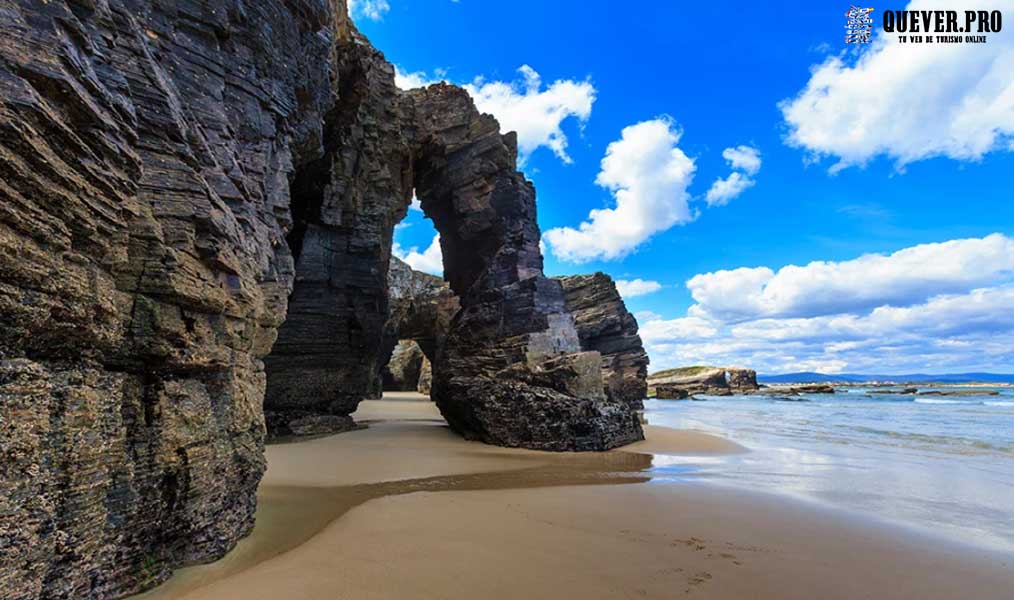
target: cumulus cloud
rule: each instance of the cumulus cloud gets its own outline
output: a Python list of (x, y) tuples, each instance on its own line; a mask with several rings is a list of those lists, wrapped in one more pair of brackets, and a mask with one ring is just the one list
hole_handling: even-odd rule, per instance
[(596, 259), (613, 259), (626, 255), (655, 234), (678, 224), (692, 221), (687, 189), (693, 180), (696, 164), (678, 146), (682, 133), (669, 117), (660, 117), (623, 128), (620, 139), (609, 144), (595, 183), (611, 191), (616, 207), (591, 210), (587, 219), (576, 229), (568, 227), (549, 229), (544, 237), (556, 257), (566, 261), (581, 263)]
[[(1014, 360), (1014, 239), (996, 233), (987, 237), (915, 246), (887, 255), (869, 255), (843, 262), (815, 262), (805, 266), (743, 268), (698, 275), (687, 283), (697, 303), (682, 317), (668, 319), (652, 314), (641, 315), (640, 334), (656, 368), (693, 364), (743, 364), (767, 373), (796, 371), (897, 373), (984, 370), (1008, 371)], [(839, 301), (827, 300), (837, 294)]]
[(740, 146), (727, 148), (723, 151), (722, 155), (733, 169), (742, 171), (749, 176), (755, 175), (759, 172), (761, 165), (760, 153), (758, 149), (749, 146), (741, 145)]
[[(564, 122), (572, 118), (581, 126), (589, 119), (596, 96), (596, 90), (591, 82), (571, 79), (557, 80), (543, 89), (542, 77), (531, 66), (523, 65), (518, 70), (521, 79), (513, 81), (488, 81), (481, 76), (462, 86), (469, 92), (480, 112), (491, 114), (497, 119), (503, 131), (515, 131), (518, 136), (519, 161), (523, 164), (534, 151), (541, 147), (548, 148), (565, 163), (573, 162), (566, 151), (568, 139), (562, 128)], [(447, 81), (446, 71), (439, 69), (432, 74), (423, 71), (407, 72), (395, 65), (395, 83), (397, 87), (407, 90)]]
[(709, 206), (721, 206), (725, 205), (755, 183), (750, 177), (739, 172), (733, 172), (724, 179), (718, 177), (706, 194), (706, 201)]
[(407, 90), (417, 88), (426, 87), (432, 84), (441, 82), (446, 80), (444, 71), (438, 69), (433, 76), (423, 71), (407, 72), (403, 71), (398, 65), (394, 65), (395, 73), (395, 84), (399, 89)]
[(686, 283), (696, 303), (695, 312), (726, 320), (754, 319), (771, 316), (788, 317), (803, 317), (821, 314), (863, 311), (882, 305), (904, 305), (922, 301), (937, 294), (967, 291), (1014, 272), (1014, 239), (1000, 234), (985, 237), (917, 245), (888, 255), (871, 254), (843, 262), (816, 261), (803, 266), (787, 265), (776, 272), (767, 267), (741, 268), (696, 275)]
[(348, 5), (349, 13), (353, 18), (360, 17), (375, 21), (381, 20), (386, 13), (390, 10), (390, 6), (387, 0), (349, 0)]
[(643, 280), (638, 278), (631, 280), (623, 280), (621, 279), (615, 280), (616, 287), (621, 296), (626, 299), (649, 294), (662, 290), (662, 286), (659, 282), (650, 280)]
[[(988, 152), (1012, 149), (1011, 139), (1014, 134), (1014, 77), (1014, 34), (1007, 30), (989, 35), (986, 44), (899, 44), (896, 34), (878, 33), (868, 48), (852, 63), (841, 56), (832, 57), (813, 68), (809, 82), (798, 95), (779, 104), (788, 128), (787, 143), (809, 151), (815, 157), (835, 157), (831, 171), (862, 164), (879, 155), (890, 157), (900, 166), (923, 159), (942, 156), (958, 160), (977, 160)], [(947, 8), (976, 10), (1009, 9), (1009, 0), (954, 0)], [(911, 0), (907, 10), (940, 8), (933, 0)]]
[(412, 247), (407, 250), (403, 248), (396, 242), (393, 244), (392, 253), (416, 270), (436, 275), (442, 275), (443, 271), (443, 262), (439, 234), (436, 234), (431, 243), (423, 252), (419, 252), (417, 247)]
[(552, 150), (556, 156), (566, 163), (572, 162), (566, 151), (568, 140), (561, 127), (562, 123), (569, 118), (575, 118), (582, 124), (589, 118), (596, 95), (596, 90), (590, 81), (566, 80), (556, 80), (543, 90), (541, 75), (528, 65), (522, 65), (518, 70), (521, 76), (521, 81), (487, 81), (480, 77), (463, 86), (470, 94), (481, 112), (492, 114), (499, 122), (503, 131), (517, 131), (520, 158), (522, 162), (539, 147), (546, 147)]
[(706, 194), (706, 201), (708, 206), (722, 206), (756, 183), (751, 177), (759, 172), (761, 165), (760, 153), (756, 148), (740, 145), (741, 146), (726, 148), (723, 152), (723, 156), (734, 171), (725, 178), (717, 178)]

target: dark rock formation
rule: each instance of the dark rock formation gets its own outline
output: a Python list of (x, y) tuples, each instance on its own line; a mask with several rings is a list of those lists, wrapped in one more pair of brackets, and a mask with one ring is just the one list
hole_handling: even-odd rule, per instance
[(467, 437), (504, 445), (561, 450), (601, 450), (641, 438), (640, 425), (629, 404), (603, 397), (599, 354), (583, 352), (559, 282), (543, 277), (533, 188), (515, 168), (516, 144), (458, 88), (440, 85), (405, 93), (394, 88), (392, 68), (347, 21), (343, 0), (6, 0), (0, 8), (0, 441), (0, 588), (5, 598), (113, 598), (155, 585), (175, 567), (219, 558), (252, 528), (256, 488), (263, 470), (264, 408), (277, 432), (316, 433), (348, 428), (357, 402), (375, 390), (390, 334), (388, 276), (393, 226), (404, 216), (414, 187), (441, 234), (447, 280), (460, 303), (442, 336), (428, 333), (434, 362), (433, 395), (452, 427)]
[(752, 393), (759, 389), (756, 371), (751, 369), (739, 368), (726, 368), (727, 380), (730, 389), (737, 393)]
[(561, 284), (543, 275), (533, 186), (515, 169), (517, 154), (515, 134), (501, 135), (496, 120), (478, 113), (467, 93), (458, 88), (440, 84), (411, 92), (419, 135), (419, 152), (415, 164), (415, 187), (423, 209), (440, 232), (446, 279), (462, 304), (434, 365), (432, 396), (451, 427), (466, 437), (502, 445), (554, 450), (602, 450), (643, 437), (637, 416), (626, 403), (603, 397), (598, 353), (581, 352), (574, 321), (565, 305)]
[(835, 388), (830, 384), (812, 383), (814, 384), (784, 385), (773, 385), (762, 388), (754, 393), (785, 395), (812, 394), (831, 394), (835, 393)]
[(383, 371), (383, 383), (385, 391), (416, 391), (418, 386), (425, 356), (417, 343), (411, 340), (402, 340), (396, 346), (388, 362)]
[(591, 275), (572, 276), (559, 278), (564, 288), (566, 307), (574, 317), (582, 350), (600, 352), (602, 360), (602, 377), (607, 397), (626, 402), (637, 408), (643, 408), (642, 400), (647, 396), (647, 368), (649, 361), (640, 339), (636, 320), (628, 311), (611, 278), (602, 272)]
[[(393, 91), (393, 69), (353, 32), (354, 44), (338, 46), (339, 92), (348, 88), (353, 96), (325, 126), (325, 157), (311, 175), (327, 177), (315, 186), (294, 185), (294, 209), (298, 191), (309, 187), (323, 195), (309, 215), (308, 231), (319, 221), (332, 228), (342, 218), (342, 243), (328, 246), (352, 254), (332, 257), (332, 263), (346, 265), (328, 272), (326, 290), (312, 293), (331, 307), (327, 318), (339, 334), (328, 336), (325, 361), (316, 351), (297, 358), (308, 336), (292, 337), (292, 353), (284, 326), (278, 344), (288, 357), (280, 370), (296, 365), (295, 375), (276, 374), (274, 357), (269, 358), (266, 410), (305, 420), (307, 413), (330, 416), (351, 414), (358, 399), (374, 392), (380, 368), (397, 339), (415, 339), (433, 361), (432, 395), (451, 427), (466, 437), (503, 445), (562, 450), (603, 449), (641, 438), (640, 424), (628, 407), (583, 391), (601, 387), (601, 376), (584, 367), (599, 356), (582, 355), (573, 319), (565, 306), (561, 284), (543, 276), (533, 188), (516, 169), (515, 135), (502, 135), (494, 118), (479, 114), (465, 90), (441, 84), (405, 93)], [(404, 277), (410, 288), (420, 277), (415, 274), (398, 275), (398, 264), (388, 273), (392, 226), (404, 216), (413, 186), (425, 212), (440, 232), (449, 292), (424, 281), (421, 285), (433, 290), (433, 300), (409, 303), (409, 309), (388, 305), (388, 278)], [(331, 388), (323, 391), (302, 366), (329, 364)], [(542, 382), (547, 371), (568, 373), (550, 387)], [(299, 274), (304, 250), (294, 246)], [(273, 393), (275, 380), (287, 382), (280, 394)], [(394, 309), (386, 323), (376, 319)], [(455, 296), (461, 310), (451, 312)], [(302, 282), (297, 275), (295, 299)]]
[(1000, 393), (996, 390), (978, 389), (976, 390), (936, 390), (922, 391), (918, 392), (918, 395), (923, 396), (996, 396)]
[(268, 386), (264, 404), (270, 430), (276, 434), (290, 433), (288, 422), (324, 417), (342, 430), (352, 422), (346, 418), (363, 398), (372, 394), (385, 359), (384, 332), (388, 310), (387, 273), (394, 225), (405, 216), (411, 196), (412, 151), (410, 142), (411, 104), (394, 85), (393, 68), (349, 23), (341, 20), (333, 51), (336, 100), (324, 116), (321, 157), (294, 172), (291, 190), (292, 227), (286, 238), (296, 260), (296, 275), (287, 319), (278, 332), (278, 340), (266, 362)]
[(735, 367), (722, 367), (697, 366), (672, 369), (651, 374), (648, 378), (649, 393), (660, 399), (683, 399), (696, 395), (707, 395), (728, 396), (736, 394), (746, 394), (757, 393), (759, 388), (754, 370)]
[(255, 491), (264, 467), (262, 402), (266, 380), (262, 363), (284, 318), (293, 265), (284, 235), (290, 224), (289, 177), (321, 153), (322, 116), (330, 98), (331, 16), (326, 0), (194, 0), (182, 3), (145, 0), (4, 0), (0, 9), (0, 471), (0, 589), (4, 598), (114, 598), (158, 583), (176, 566), (219, 558), (253, 527)]
[(398, 258), (391, 256), (388, 279), (390, 302), (390, 311), (385, 331), (384, 352), (389, 355), (395, 344), (400, 340), (411, 340), (418, 344), (424, 354), (430, 361), (434, 360), (443, 346), (453, 318), (460, 308), (460, 302), (447, 283), (441, 278), (414, 270)]
[[(658, 399), (672, 399), (681, 400), (690, 398), (690, 392), (687, 388), (677, 384), (660, 384), (655, 387), (654, 395)], [(731, 393), (720, 393), (719, 395), (731, 395)]]

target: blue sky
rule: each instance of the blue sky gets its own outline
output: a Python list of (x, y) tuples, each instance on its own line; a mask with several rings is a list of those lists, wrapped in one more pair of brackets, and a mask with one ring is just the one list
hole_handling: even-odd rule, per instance
[[(529, 150), (521, 168), (536, 184), (548, 275), (605, 271), (618, 280), (643, 282), (623, 287), (628, 308), (637, 314), (654, 368), (699, 363), (745, 364), (767, 373), (800, 370), (901, 372), (977, 370), (1014, 372), (1014, 237), (1014, 211), (1009, 184), (1014, 168), (1014, 36), (1009, 30), (991, 35), (984, 45), (905, 46), (881, 30), (876, 10), (874, 42), (858, 50), (843, 43), (846, 2), (687, 2), (359, 0), (352, 5), (357, 25), (398, 69), (404, 86), (442, 79), (469, 86), (480, 107), (518, 131)], [(412, 210), (395, 237), (403, 257), (415, 248), (416, 267), (439, 265), (431, 224)], [(1011, 9), (1004, 0), (953, 1), (980, 9)], [(912, 0), (913, 10), (929, 2)]]

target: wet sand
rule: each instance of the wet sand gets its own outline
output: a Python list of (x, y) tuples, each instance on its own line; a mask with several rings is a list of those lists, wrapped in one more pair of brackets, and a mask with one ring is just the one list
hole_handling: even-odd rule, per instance
[(268, 446), (268, 469), (260, 490), (257, 527), (230, 555), (213, 564), (182, 569), (164, 585), (138, 598), (156, 599), (507, 598), (842, 598), (1014, 598), (1014, 565), (1012, 557), (964, 547), (771, 495), (735, 491), (688, 479), (672, 483), (651, 482), (653, 454), (704, 455), (746, 451), (735, 443), (708, 434), (647, 427), (647, 441), (608, 453), (560, 454), (498, 448), (462, 440), (447, 429), (433, 405), (410, 393), (362, 403), (355, 419), (370, 424), (368, 429), (303, 442)]

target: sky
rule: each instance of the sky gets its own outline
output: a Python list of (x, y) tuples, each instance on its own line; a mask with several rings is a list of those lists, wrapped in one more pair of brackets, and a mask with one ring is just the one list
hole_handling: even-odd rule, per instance
[[(883, 10), (941, 8), (929, 0), (873, 7), (873, 37), (869, 44), (844, 44), (846, 1), (683, 2), (572, 0), (355, 0), (351, 8), (356, 24), (398, 69), (397, 83), (405, 89), (441, 80), (467, 87), (480, 110), (494, 114), (504, 130), (517, 130), (522, 172), (535, 183), (547, 275), (608, 272), (637, 318), (653, 370), (689, 364), (743, 365), (767, 374), (800, 371), (885, 373), (1014, 372), (1014, 204), (1011, 197), (1014, 157), (1014, 0), (949, 0), (946, 9), (1000, 10), (1011, 23), (981, 44), (902, 44), (880, 26)], [(435, 229), (417, 209), (396, 229), (396, 252), (416, 268), (440, 274), (442, 267)]]

